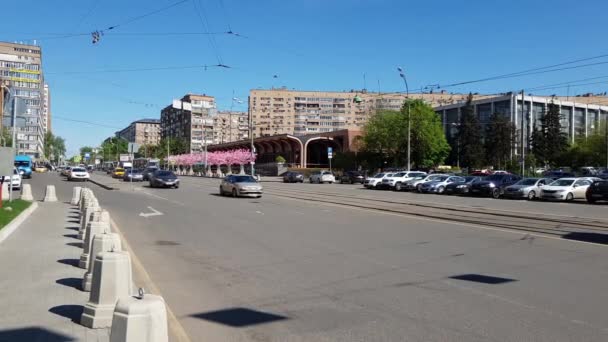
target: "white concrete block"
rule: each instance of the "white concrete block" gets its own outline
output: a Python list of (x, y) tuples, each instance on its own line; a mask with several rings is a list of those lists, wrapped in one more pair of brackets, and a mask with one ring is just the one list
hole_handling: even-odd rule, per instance
[(165, 302), (161, 296), (147, 294), (140, 297), (130, 297), (120, 298), (117, 304), (114, 312), (110, 336), (110, 342), (137, 342), (141, 341), (152, 342), (168, 342), (168, 328)]
[(74, 187), (71, 201), (71, 205), (78, 205), (80, 200), (80, 195), (82, 188), (83, 187)]
[(86, 269), (88, 265), (89, 261), (92, 241), (95, 235), (101, 234), (110, 233), (109, 229), (109, 225), (98, 221), (90, 221), (85, 231), (85, 236), (83, 246), (83, 252), (80, 258), (79, 267)]
[(101, 210), (101, 208), (97, 207), (89, 206), (85, 208), (81, 219), (81, 223), (79, 231), (78, 238), (82, 240), (85, 236), (85, 232), (86, 228), (87, 227), (89, 222), (94, 221), (99, 221), (99, 217)]
[(122, 251), (117, 251), (113, 252), (104, 252), (98, 253), (95, 257), (91, 290), (89, 300), (85, 305), (81, 320), (81, 325), (91, 328), (106, 328), (111, 326), (113, 313), (117, 302), (120, 298), (126, 297), (130, 297), (132, 290), (132, 273), (130, 256), (128, 252)]
[(4, 200), (8, 200), (9, 196), (8, 182), (3, 182), (2, 185), (2, 199)]
[(120, 238), (118, 234), (114, 233), (104, 233), (95, 235), (92, 241), (90, 251), (90, 255), (89, 260), (87, 266), (87, 270), (83, 278), (82, 289), (88, 293), (91, 289), (93, 272), (95, 263), (95, 256), (99, 253), (104, 252), (117, 251), (121, 251), (122, 249)]
[(45, 196), (43, 201), (46, 202), (57, 202), (57, 199), (54, 185), (47, 185), (46, 187)]
[(35, 200), (33, 198), (31, 186), (29, 183), (24, 183), (22, 186), (22, 190), (21, 199), (27, 201), (31, 201)]

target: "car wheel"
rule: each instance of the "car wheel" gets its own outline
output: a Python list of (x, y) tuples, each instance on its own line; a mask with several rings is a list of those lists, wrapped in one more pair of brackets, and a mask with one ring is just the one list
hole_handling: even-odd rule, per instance
[(492, 196), (495, 200), (496, 199), (500, 198), (500, 189), (495, 188), (495, 189), (492, 190)]
[(528, 201), (529, 200), (534, 200), (536, 197), (535, 191), (534, 190), (530, 190), (527, 196)]
[(220, 196), (224, 196), (224, 193), (221, 186), (219, 188), (219, 192)]
[(395, 186), (395, 191), (400, 191), (402, 190), (402, 186), (401, 183), (396, 183)]
[(439, 194), (443, 194), (445, 190), (445, 187), (443, 186), (441, 186), (437, 188), (437, 193)]
[(422, 185), (418, 184), (416, 187), (417, 192), (421, 193), (422, 191)]
[(232, 197), (236, 198), (238, 196), (237, 191), (237, 190), (233, 188), (231, 193), (232, 195)]
[(351, 185), (355, 183), (354, 182), (351, 178), (350, 183)]
[(309, 178), (309, 181), (312, 185), (313, 181), (312, 178)]
[(178, 189), (179, 187), (180, 186), (176, 184), (174, 187), (176, 188), (174, 189)]
[(568, 201), (572, 201), (574, 199), (574, 195), (572, 193), (568, 193), (565, 200)]
[(596, 203), (596, 201), (593, 197), (589, 196), (587, 196), (586, 199), (588, 203), (592, 204)]

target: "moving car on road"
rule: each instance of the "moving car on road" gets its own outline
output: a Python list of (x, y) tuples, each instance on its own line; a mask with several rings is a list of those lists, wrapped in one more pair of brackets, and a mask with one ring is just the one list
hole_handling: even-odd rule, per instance
[(537, 199), (540, 195), (542, 187), (552, 182), (554, 180), (547, 178), (526, 178), (521, 180), (510, 186), (506, 187), (503, 193), (503, 196), (509, 198), (527, 198), (528, 200), (532, 200)]
[(595, 203), (597, 201), (602, 201), (600, 200), (608, 201), (608, 180), (597, 180), (587, 188), (586, 195), (587, 202), (591, 203)]
[(286, 183), (303, 183), (304, 179), (304, 175), (300, 172), (291, 171), (287, 172), (283, 175), (283, 182)]
[(149, 175), (149, 186), (153, 188), (156, 187), (170, 187), (179, 188), (179, 180), (175, 174), (171, 171), (163, 170), (157, 170)]
[(242, 197), (240, 196), (254, 197), (258, 198), (262, 197), (263, 190), (262, 186), (258, 183), (256, 179), (249, 175), (231, 175), (224, 178), (221, 183), (219, 189), (220, 195), (230, 194), (234, 197)]
[(142, 176), (144, 181), (148, 181), (149, 179), (149, 175), (159, 169), (157, 168), (159, 167), (147, 167), (144, 171), (143, 169)]
[(332, 172), (328, 171), (317, 171), (312, 173), (309, 179), (310, 183), (329, 183), (331, 184), (335, 182), (335, 177)]
[(357, 183), (363, 184), (365, 180), (365, 178), (364, 174), (358, 171), (346, 171), (340, 178), (340, 182), (341, 184), (346, 183), (352, 184)]
[(30, 156), (26, 155), (16, 155), (15, 158), (14, 162), (14, 166), (17, 167), (19, 173), (21, 177), (26, 178), (30, 178), (32, 177), (33, 165), (32, 159)]
[(519, 181), (521, 177), (515, 175), (507, 174), (497, 174), (486, 177), (482, 180), (475, 182), (471, 184), (470, 194), (473, 195), (490, 196), (496, 199), (500, 198), (504, 192), (504, 189), (509, 186), (514, 184)]
[(10, 179), (10, 183), (9, 183), (13, 190), (17, 190), (21, 189), (22, 185), (22, 179), (19, 171), (17, 168), (13, 168), (13, 175), (8, 175), (4, 177), (4, 183), (8, 183)]
[(143, 181), (143, 175), (140, 169), (135, 169), (131, 168), (126, 170), (123, 177), (123, 181), (128, 181), (128, 182), (132, 181), (134, 182)]
[(468, 194), (472, 183), (478, 181), (483, 178), (479, 176), (466, 176), (462, 178), (464, 178), (464, 182), (454, 182), (446, 185), (445, 189), (444, 194), (450, 195), (455, 194)]
[(544, 200), (554, 200), (571, 201), (578, 198), (586, 198), (586, 193), (588, 188), (597, 178), (584, 177), (582, 178), (563, 178), (556, 180), (542, 188), (541, 193), (541, 198)]
[(433, 180), (434, 181), (425, 182), (421, 184), (419, 192), (424, 193), (435, 193), (440, 194), (444, 193), (446, 186), (452, 183), (464, 184), (465, 180), (465, 177), (456, 176), (442, 175)]
[(125, 169), (124, 168), (116, 167), (112, 172), (112, 178), (121, 178), (123, 177), (125, 173)]
[(73, 167), (70, 172), (68, 176), (68, 181), (77, 181), (75, 180), (85, 181), (87, 180), (91, 177), (85, 167)]

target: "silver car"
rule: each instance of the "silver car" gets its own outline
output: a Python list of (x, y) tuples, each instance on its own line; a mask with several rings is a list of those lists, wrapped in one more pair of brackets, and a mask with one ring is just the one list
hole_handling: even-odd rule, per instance
[(219, 189), (220, 195), (224, 195), (229, 194), (235, 197), (239, 197), (243, 196), (250, 197), (254, 197), (258, 198), (262, 197), (263, 190), (262, 186), (258, 183), (256, 179), (249, 175), (231, 175), (224, 178), (221, 183)]
[(531, 201), (540, 197), (541, 189), (546, 185), (553, 182), (553, 179), (543, 178), (525, 178), (512, 185), (505, 188), (503, 195), (504, 197), (513, 198), (526, 198)]

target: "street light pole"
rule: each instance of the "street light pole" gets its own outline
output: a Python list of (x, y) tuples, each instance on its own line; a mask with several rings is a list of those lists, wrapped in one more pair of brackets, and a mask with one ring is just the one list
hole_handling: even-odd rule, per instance
[(398, 66), (397, 70), (398, 69), (400, 76), (403, 80), (405, 84), (406, 91), (407, 111), (408, 118), (407, 141), (407, 171), (411, 171), (411, 115), (410, 111), (409, 90), (407, 80), (402, 68)]
[(461, 124), (459, 123), (452, 123), (451, 125), (455, 127), (458, 127), (457, 144), (457, 167), (460, 171), (460, 128)]
[(255, 172), (254, 168), (255, 162), (255, 149), (254, 145), (253, 128), (253, 124), (252, 113), (250, 104), (251, 102), (249, 97), (248, 102), (249, 126), (249, 132), (251, 144), (251, 160), (252, 158), (251, 165), (251, 176), (255, 178)]

